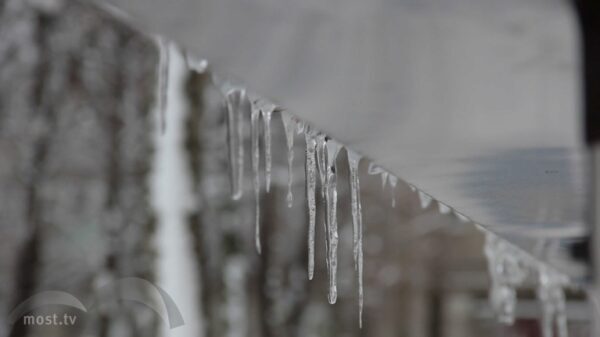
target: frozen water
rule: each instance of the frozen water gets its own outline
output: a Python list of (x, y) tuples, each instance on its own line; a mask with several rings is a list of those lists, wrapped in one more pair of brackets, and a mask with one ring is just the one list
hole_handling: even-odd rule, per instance
[(296, 125), (296, 133), (299, 135), (301, 135), (305, 133), (306, 126), (304, 122), (301, 121), (294, 118)]
[(357, 272), (359, 311), (359, 325), (362, 329), (363, 294), (363, 252), (362, 245), (363, 239), (362, 210), (360, 198), (359, 165), (361, 159), (361, 155), (347, 149), (350, 181), (352, 218), (353, 224), (353, 252), (355, 268)]
[[(321, 198), (323, 203), (324, 209), (327, 209), (327, 204), (325, 194), (326, 194), (327, 176), (326, 148), (326, 139), (325, 135), (321, 134), (317, 134), (316, 139), (317, 143), (316, 148), (317, 168), (319, 173), (321, 189)], [(325, 237), (325, 246), (326, 266), (329, 274), (330, 263), (329, 265), (329, 239), (327, 221), (327, 217), (325, 217), (323, 224), (324, 231)]]
[(395, 208), (396, 204), (396, 194), (395, 190), (397, 185), (398, 179), (396, 176), (389, 174), (388, 177), (389, 182), (391, 191), (392, 203), (392, 207)]
[(329, 292), (328, 299), (330, 304), (334, 304), (337, 299), (337, 257), (338, 235), (337, 212), (337, 169), (336, 162), (337, 156), (340, 150), (340, 145), (335, 141), (331, 139), (326, 139), (326, 160), (327, 164), (326, 189), (325, 195), (327, 204), (326, 213), (327, 222), (328, 242), (329, 246), (328, 251), (329, 256), (328, 260), (329, 268)]
[(232, 187), (232, 199), (239, 200), (243, 193), (244, 154), (243, 141), (242, 107), (247, 101), (246, 91), (242, 89), (231, 88), (225, 93), (227, 108), (228, 136), (228, 141), (230, 168), (230, 175)]
[(253, 184), (255, 200), (255, 244), (257, 252), (260, 254), (261, 250), (260, 233), (260, 176), (259, 172), (260, 156), (259, 140), (260, 136), (260, 109), (254, 104), (252, 104), (251, 117), (251, 136), (252, 158)]
[(452, 211), (452, 209), (447, 205), (443, 203), (438, 201), (438, 205), (439, 211), (441, 214), (450, 214)]
[(384, 171), (381, 174), (382, 185), (382, 189), (386, 189), (385, 188), (387, 184), (388, 172)]
[(257, 101), (259, 105), (264, 125), (264, 138), (265, 160), (265, 181), (266, 191), (270, 192), (272, 160), (271, 149), (271, 129), (270, 125), (272, 114), (276, 107), (272, 104), (261, 101)]
[(294, 138), (296, 131), (296, 121), (291, 114), (285, 111), (281, 111), (281, 117), (285, 131), (288, 150), (288, 182), (287, 203), (288, 207), (292, 207), (293, 203), (293, 195), (292, 191), (293, 177), (293, 168), (294, 152), (293, 148), (294, 144)]
[(326, 149), (325, 151), (326, 146), (325, 135), (319, 133), (317, 136), (317, 149), (316, 147), (317, 162), (320, 180), (321, 188), (321, 195), (324, 200), (325, 194), (326, 178), (327, 174), (326, 171)]
[[(328, 302), (334, 304), (337, 300), (338, 247), (339, 243), (337, 211), (337, 158), (342, 145), (300, 121), (287, 112), (282, 111), (281, 117), (285, 132), (288, 155), (287, 205), (291, 208), (293, 201), (292, 187), (293, 183), (294, 137), (298, 134), (304, 135), (306, 145), (305, 176), (308, 216), (308, 279), (314, 279), (315, 257), (316, 203), (317, 179), (321, 185), (321, 194), (325, 208), (325, 249), (328, 278)], [(553, 328), (555, 324), (560, 337), (567, 337), (564, 294), (562, 278), (541, 264), (532, 263), (532, 259), (519, 249), (486, 230), (485, 255), (487, 259), (491, 283), (489, 295), (491, 306), (500, 323), (513, 324), (517, 297), (516, 288), (520, 286), (534, 267), (539, 265), (540, 284), (537, 293), (543, 308), (542, 324), (545, 337), (553, 337)], [(266, 191), (270, 187), (271, 153), (270, 121), (276, 106), (260, 100), (252, 100), (250, 107), (253, 186), (256, 201), (255, 236), (256, 249), (260, 254), (260, 126), (263, 125), (265, 154)], [(226, 94), (228, 125), (228, 139), (233, 197), (239, 199), (242, 193), (243, 166), (244, 160), (242, 118), (245, 106), (249, 101), (243, 89), (229, 88)], [(359, 174), (360, 155), (347, 149), (353, 230), (353, 255), (358, 287), (359, 326), (362, 327), (362, 319), (364, 298), (363, 281), (363, 229)], [(392, 208), (396, 205), (395, 191), (399, 179), (371, 162), (367, 173), (380, 176), (383, 190), (389, 184)], [(422, 209), (428, 208), (434, 200), (430, 195), (409, 185), (412, 191), (417, 192)], [(450, 214), (454, 211), (447, 205), (437, 201), (440, 214)], [(469, 218), (458, 212), (454, 213), (461, 222), (470, 222)], [(262, 116), (263, 124), (259, 123)]]
[(540, 264), (538, 268), (539, 282), (537, 294), (542, 306), (542, 317), (541, 321), (543, 337), (554, 337), (554, 323), (556, 323), (556, 329), (558, 332), (558, 337), (568, 337), (567, 323), (565, 307), (565, 297), (563, 287), (567, 284), (567, 280), (560, 274), (544, 265)]
[(368, 174), (373, 175), (380, 175), (382, 184), (382, 189), (385, 189), (386, 185), (387, 185), (389, 173), (382, 168), (373, 163), (369, 163)]
[(309, 216), (308, 243), (308, 276), (309, 280), (312, 280), (314, 275), (314, 263), (315, 241), (316, 204), (316, 181), (317, 177), (316, 156), (316, 149), (317, 143), (315, 134), (309, 130), (306, 130), (305, 135), (306, 146), (305, 169), (305, 176), (308, 214)]
[(191, 55), (187, 50), (183, 54), (186, 67), (188, 70), (199, 73), (205, 73), (208, 68), (208, 65), (207, 60), (195, 57), (192, 53)]
[(486, 239), (484, 252), (488, 262), (489, 275), (491, 279), (490, 296), (490, 304), (498, 319), (502, 323), (511, 325), (514, 321), (514, 315), (517, 299), (515, 288), (521, 284), (526, 278), (528, 271), (525, 265), (524, 254), (512, 246), (492, 233), (486, 232)]
[(426, 209), (431, 203), (433, 199), (432, 198), (432, 197), (420, 190), (418, 191), (418, 195), (420, 202), (421, 208)]

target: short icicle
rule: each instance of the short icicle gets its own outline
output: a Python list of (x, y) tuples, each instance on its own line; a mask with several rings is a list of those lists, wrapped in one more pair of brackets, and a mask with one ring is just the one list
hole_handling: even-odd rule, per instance
[(327, 173), (326, 164), (326, 146), (325, 135), (319, 134), (317, 137), (317, 149), (316, 147), (317, 163), (319, 172), (321, 188), (321, 195), (324, 200), (325, 196), (325, 190)]
[(452, 211), (452, 209), (447, 205), (441, 202), (438, 202), (438, 208), (440, 213), (443, 214), (450, 214)]
[(338, 235), (337, 212), (337, 173), (336, 160), (341, 146), (336, 142), (330, 139), (326, 139), (326, 158), (327, 166), (326, 189), (326, 201), (327, 205), (326, 212), (327, 223), (328, 241), (329, 246), (328, 251), (329, 256), (328, 260), (329, 266), (329, 291), (328, 300), (330, 304), (334, 304), (337, 300), (337, 265)]
[(164, 133), (166, 129), (166, 111), (168, 96), (169, 79), (170, 59), (170, 43), (166, 38), (160, 36), (156, 37), (159, 50), (158, 77), (158, 90), (157, 107), (159, 115), (160, 127), (161, 133)]
[(384, 171), (382, 171), (381, 174), (382, 185), (382, 189), (385, 189), (387, 184), (388, 178), (388, 172)]
[(244, 156), (243, 139), (242, 109), (248, 102), (245, 90), (233, 88), (226, 92), (225, 96), (227, 105), (228, 141), (230, 168), (230, 176), (232, 187), (232, 198), (237, 201), (241, 198), (243, 191)]
[(281, 116), (286, 136), (287, 145), (288, 149), (288, 182), (287, 203), (288, 207), (292, 208), (293, 202), (293, 195), (292, 191), (293, 181), (293, 177), (294, 143), (294, 138), (296, 131), (296, 122), (294, 118), (288, 113), (282, 110)]
[(422, 191), (419, 190), (418, 193), (419, 200), (420, 202), (421, 208), (425, 209), (431, 204), (433, 200), (431, 196), (428, 195)]
[(363, 297), (363, 251), (362, 247), (363, 235), (362, 212), (360, 197), (360, 190), (359, 173), (358, 169), (361, 158), (360, 155), (352, 151), (347, 150), (348, 158), (350, 182), (351, 196), (351, 206), (353, 226), (353, 250), (355, 269), (357, 272), (358, 292), (359, 310), (359, 327), (362, 328)]
[(186, 50), (183, 51), (183, 56), (186, 67), (188, 70), (201, 74), (206, 72), (208, 68), (208, 62), (204, 59), (198, 58), (191, 54)]
[(388, 179), (388, 172), (373, 163), (370, 163), (368, 169), (368, 174), (371, 175), (380, 175), (380, 176), (382, 183), (382, 189), (385, 189)]
[(258, 253), (261, 254), (260, 227), (260, 173), (259, 175), (260, 153), (259, 141), (260, 133), (260, 109), (254, 104), (252, 104), (251, 119), (251, 131), (252, 161), (253, 181), (253, 185), (255, 197), (255, 246)]
[(389, 174), (388, 178), (390, 186), (392, 196), (392, 200), (391, 204), (394, 209), (396, 206), (396, 194), (395, 190), (398, 182), (398, 178), (396, 176)]
[(316, 156), (316, 150), (317, 142), (314, 133), (310, 130), (306, 130), (305, 135), (306, 146), (305, 169), (305, 173), (307, 204), (309, 218), (308, 241), (308, 279), (312, 281), (314, 274), (315, 239), (316, 206), (316, 181), (317, 177)]

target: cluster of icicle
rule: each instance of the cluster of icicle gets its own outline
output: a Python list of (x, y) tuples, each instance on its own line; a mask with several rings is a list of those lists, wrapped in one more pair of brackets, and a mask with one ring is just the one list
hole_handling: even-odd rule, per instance
[[(312, 280), (314, 276), (317, 180), (320, 180), (320, 191), (325, 210), (326, 261), (329, 283), (328, 301), (332, 304), (337, 300), (338, 227), (337, 216), (337, 175), (336, 160), (342, 147), (340, 143), (330, 138), (271, 103), (259, 98), (249, 97), (244, 89), (223, 85), (221, 87), (227, 106), (228, 142), (233, 199), (239, 199), (242, 195), (244, 164), (244, 147), (243, 143), (244, 127), (244, 112), (248, 109), (243, 105), (249, 103), (251, 135), (251, 161), (253, 176), (253, 188), (255, 196), (255, 243), (257, 251), (261, 253), (260, 230), (260, 207), (259, 203), (261, 186), (260, 177), (260, 139), (262, 134), (264, 147), (265, 187), (266, 192), (270, 192), (271, 174), (271, 121), (274, 113), (279, 112), (284, 127), (288, 152), (287, 159), (288, 163), (287, 206), (292, 208), (293, 200), (292, 188), (293, 180), (294, 142), (296, 135), (304, 135), (306, 149), (305, 164), (307, 204), (309, 218), (308, 225), (308, 278)], [(362, 237), (363, 229), (358, 168), (361, 156), (347, 149), (352, 200), (353, 240), (353, 252), (358, 281), (359, 303), (359, 323), (362, 327), (363, 289), (363, 260)]]
[[(288, 178), (287, 205), (292, 208), (293, 200), (292, 188), (293, 180), (294, 142), (296, 135), (304, 135), (306, 146), (305, 165), (307, 204), (309, 218), (308, 229), (308, 277), (311, 281), (314, 275), (317, 180), (321, 183), (320, 195), (324, 201), (325, 217), (324, 226), (326, 241), (326, 261), (329, 283), (328, 302), (334, 304), (337, 298), (338, 225), (337, 220), (337, 157), (343, 145), (269, 102), (255, 97), (249, 97), (245, 89), (224, 84), (220, 86), (227, 105), (228, 141), (232, 198), (237, 201), (243, 195), (244, 159), (244, 111), (250, 111), (251, 141), (251, 160), (255, 201), (255, 244), (257, 251), (261, 253), (260, 228), (260, 139), (262, 130), (264, 148), (265, 190), (270, 193), (272, 160), (271, 153), (271, 120), (274, 112), (279, 112), (284, 126), (288, 151)], [(486, 237), (484, 252), (487, 259), (491, 280), (490, 303), (499, 321), (506, 324), (513, 324), (517, 299), (516, 290), (530, 274), (538, 274), (537, 295), (542, 305), (542, 324), (544, 337), (553, 337), (555, 322), (559, 337), (568, 337), (564, 289), (568, 284), (568, 279), (553, 269), (534, 259), (521, 250), (488, 231), (484, 230)], [(363, 229), (358, 166), (362, 158), (358, 153), (346, 148), (348, 160), (353, 228), (353, 254), (358, 286), (359, 326), (362, 327), (363, 296)], [(158, 81), (158, 108), (160, 129), (164, 132), (166, 125), (165, 112), (169, 72), (169, 58), (170, 42), (158, 36), (159, 58)], [(396, 206), (395, 188), (398, 182), (398, 178), (371, 162), (367, 171), (371, 175), (380, 175), (383, 189), (390, 186), (392, 208)], [(197, 59), (185, 53), (185, 60), (189, 69), (203, 73), (207, 67), (206, 61)], [(440, 214), (453, 214), (462, 222), (470, 222), (469, 218), (437, 200)], [(423, 210), (427, 208), (435, 201), (431, 196), (409, 184), (412, 191), (417, 193)]]
[[(334, 304), (337, 300), (338, 229), (337, 216), (337, 157), (343, 146), (338, 142), (265, 100), (249, 96), (245, 89), (233, 86), (214, 78), (225, 99), (227, 110), (227, 126), (232, 198), (237, 201), (242, 197), (244, 172), (244, 112), (250, 111), (251, 143), (251, 161), (253, 176), (253, 188), (255, 196), (255, 245), (258, 253), (261, 254), (260, 227), (260, 139), (262, 130), (264, 148), (265, 191), (270, 193), (272, 160), (271, 153), (271, 120), (274, 112), (279, 112), (285, 131), (288, 150), (288, 180), (287, 205), (292, 208), (293, 200), (292, 188), (293, 182), (294, 140), (296, 135), (304, 135), (306, 146), (305, 165), (307, 204), (309, 218), (308, 229), (308, 277), (311, 281), (314, 275), (317, 179), (320, 181), (320, 197), (324, 201), (325, 217), (324, 226), (326, 241), (326, 261), (329, 283), (328, 302)], [(359, 154), (346, 148), (348, 160), (353, 228), (353, 254), (358, 286), (359, 325), (362, 329), (363, 297), (363, 231), (359, 176), (359, 164), (362, 158)], [(158, 124), (162, 133), (166, 130), (166, 111), (170, 64), (169, 55), (174, 45), (164, 37), (158, 36), (155, 38), (159, 52), (157, 100)], [(397, 205), (394, 191), (399, 179), (380, 167), (370, 164), (368, 173), (372, 175), (380, 174), (383, 188), (390, 184), (392, 196), (392, 206)], [(201, 73), (207, 71), (207, 62), (183, 51), (183, 57), (188, 69)], [(427, 208), (433, 199), (419, 190), (419, 197), (423, 208)], [(439, 203), (441, 213), (449, 213), (452, 209)], [(464, 216), (457, 214), (461, 219), (468, 220)]]
[(541, 262), (536, 260), (508, 242), (489, 232), (485, 232), (486, 238), (484, 251), (486, 256), (491, 280), (490, 297), (490, 304), (499, 321), (506, 324), (514, 324), (515, 310), (517, 301), (516, 288), (523, 284), (529, 276), (537, 276), (537, 296), (542, 306), (542, 329), (544, 337), (553, 337), (555, 324), (558, 332), (558, 337), (568, 337), (564, 288), (568, 286), (568, 278)]
[[(259, 203), (261, 186), (260, 179), (260, 140), (262, 131), (265, 157), (265, 191), (270, 192), (271, 168), (271, 120), (274, 113), (279, 112), (285, 133), (287, 146), (288, 177), (286, 198), (288, 207), (292, 207), (293, 201), (292, 186), (293, 182), (294, 143), (296, 135), (303, 135), (305, 142), (305, 176), (308, 216), (308, 279), (313, 280), (315, 262), (316, 194), (320, 193), (325, 213), (324, 227), (326, 242), (326, 263), (329, 283), (328, 302), (334, 304), (337, 299), (338, 230), (337, 211), (337, 157), (343, 147), (347, 152), (351, 198), (351, 212), (353, 227), (353, 254), (358, 286), (359, 327), (362, 327), (362, 319), (364, 292), (363, 287), (363, 228), (361, 198), (359, 176), (359, 164), (362, 159), (361, 155), (345, 147), (340, 143), (271, 103), (260, 98), (250, 97), (244, 89), (225, 84), (220, 86), (227, 105), (228, 142), (233, 199), (239, 199), (242, 195), (244, 164), (244, 112), (250, 111), (251, 143), (251, 161), (253, 177), (253, 188), (255, 196), (255, 243), (257, 251), (261, 253), (260, 230), (260, 207)], [(380, 167), (370, 163), (368, 171), (369, 175), (380, 175), (383, 190), (389, 185), (392, 208), (396, 205), (395, 189), (399, 179)], [(423, 208), (427, 208), (434, 200), (430, 196), (411, 185), (412, 190), (418, 193)], [(437, 201), (440, 213), (447, 214), (453, 212), (452, 208)], [(463, 222), (470, 221), (466, 216), (454, 211), (455, 215)], [(317, 180), (321, 188), (317, 192)]]

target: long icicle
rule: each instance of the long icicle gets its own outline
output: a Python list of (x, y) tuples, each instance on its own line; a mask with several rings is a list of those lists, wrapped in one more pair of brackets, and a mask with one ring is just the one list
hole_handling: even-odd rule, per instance
[(228, 132), (228, 141), (230, 168), (230, 175), (232, 186), (232, 199), (239, 200), (242, 195), (244, 157), (243, 140), (243, 126), (241, 109), (247, 100), (245, 90), (237, 89), (231, 89), (226, 93)]
[[(326, 140), (325, 135), (321, 134), (317, 134), (316, 139), (317, 143), (316, 148), (317, 167), (319, 172), (321, 191), (321, 199), (324, 207), (323, 208), (325, 211), (327, 208), (327, 204), (325, 194), (327, 181), (327, 173), (326, 150)], [(325, 214), (323, 223), (325, 242), (325, 246), (326, 266), (328, 275), (330, 271), (329, 256), (329, 238), (327, 222), (327, 217)]]
[(307, 205), (309, 218), (308, 243), (308, 279), (312, 281), (314, 274), (315, 232), (316, 210), (316, 175), (317, 173), (315, 153), (317, 144), (315, 136), (313, 132), (309, 130), (305, 131), (306, 151), (305, 164)]
[(293, 150), (294, 143), (294, 138), (296, 130), (296, 122), (288, 112), (282, 111), (281, 116), (285, 132), (288, 149), (288, 182), (287, 203), (288, 207), (292, 208), (293, 202), (293, 195), (292, 191), (293, 179), (293, 169), (294, 149)]
[(262, 114), (263, 124), (263, 136), (265, 156), (265, 181), (266, 193), (270, 192), (271, 178), (272, 165), (271, 144), (271, 126), (270, 126), (272, 115), (276, 107), (272, 104), (261, 100), (258, 103)]
[(158, 108), (160, 127), (161, 133), (164, 133), (166, 129), (166, 111), (168, 96), (169, 79), (170, 59), (170, 44), (168, 40), (161, 36), (157, 36), (157, 43), (159, 48), (158, 81), (158, 95), (157, 110)]
[(363, 233), (362, 214), (362, 210), (360, 198), (360, 190), (359, 173), (358, 169), (361, 158), (360, 154), (347, 150), (350, 178), (352, 220), (353, 222), (353, 250), (355, 269), (357, 272), (359, 309), (359, 327), (362, 328), (363, 296), (363, 260), (362, 239)]
[(251, 120), (251, 133), (252, 159), (253, 183), (255, 198), (255, 243), (256, 249), (259, 254), (261, 253), (260, 228), (260, 176), (259, 172), (260, 156), (259, 140), (260, 134), (260, 126), (259, 122), (260, 114), (260, 110), (252, 103)]
[(339, 144), (330, 139), (326, 141), (327, 156), (326, 154), (327, 166), (326, 193), (327, 210), (326, 208), (327, 218), (327, 222), (329, 245), (328, 254), (329, 252), (329, 292), (328, 299), (330, 304), (334, 304), (337, 299), (337, 257), (338, 235), (337, 212), (337, 178), (336, 159), (340, 149)]

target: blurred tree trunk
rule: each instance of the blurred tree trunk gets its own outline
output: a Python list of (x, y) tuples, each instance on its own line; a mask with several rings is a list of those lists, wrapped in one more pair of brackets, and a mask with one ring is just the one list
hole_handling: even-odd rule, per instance
[(156, 53), (152, 42), (90, 5), (75, 1), (43, 0), (6, 0), (0, 3), (0, 198), (0, 255), (0, 327), (0, 335), (27, 336), (34, 334), (61, 334), (58, 327), (28, 327), (18, 323), (13, 326), (4, 320), (14, 307), (43, 290), (62, 290), (75, 295), (90, 309), (74, 330), (94, 329), (93, 335), (155, 336), (157, 318), (117, 302), (118, 293), (100, 296), (102, 286), (128, 276), (153, 280), (153, 254), (151, 243), (154, 219), (148, 196), (148, 176), (152, 154), (152, 126), (150, 112), (154, 94)]
[[(287, 167), (276, 162), (285, 158), (282, 128), (278, 117), (272, 120), (273, 150), (273, 183), (269, 194), (260, 193), (262, 254), (257, 254), (254, 245), (254, 195), (252, 191), (249, 124), (250, 111), (246, 111), (244, 118), (245, 134), (245, 193), (240, 201), (231, 200), (227, 157), (225, 108), (223, 97), (211, 83), (209, 74), (192, 73), (187, 83), (189, 110), (186, 134), (186, 148), (190, 167), (194, 175), (194, 186), (198, 202), (196, 211), (189, 216), (190, 230), (194, 238), (202, 280), (201, 302), (204, 313), (206, 337), (237, 336), (303, 336), (300, 321), (306, 308), (308, 280), (306, 274), (306, 220), (303, 187), (299, 185), (295, 188), (296, 206), (291, 210), (286, 206), (285, 189), (282, 177), (287, 177)], [(298, 181), (302, 181), (304, 142), (297, 142), (295, 167)], [(261, 135), (261, 191), (264, 191), (264, 143)]]

